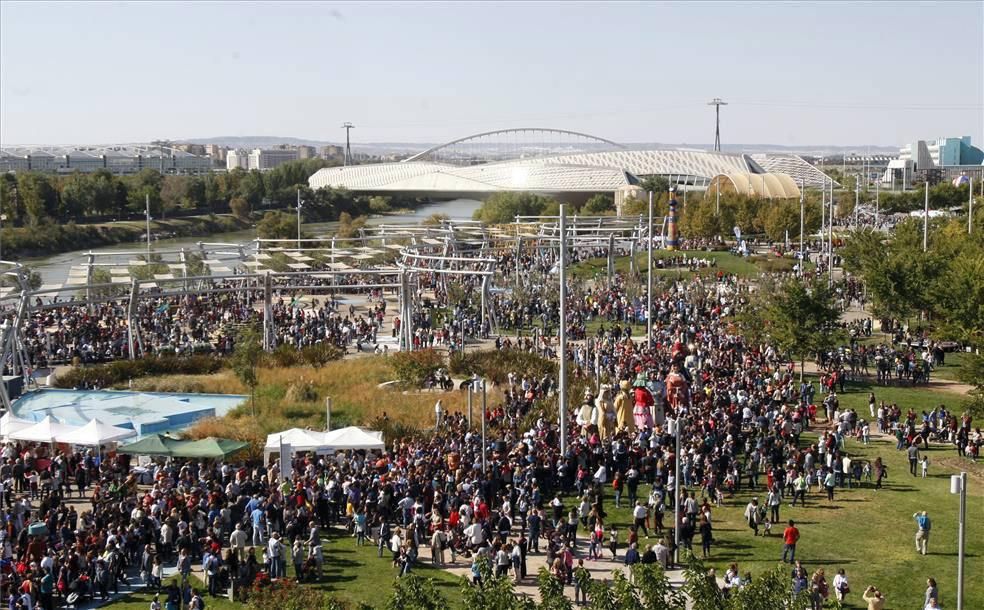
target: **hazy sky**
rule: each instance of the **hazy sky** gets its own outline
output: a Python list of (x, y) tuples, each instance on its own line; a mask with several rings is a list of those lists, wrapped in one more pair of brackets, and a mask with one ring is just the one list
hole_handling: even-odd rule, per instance
[(354, 122), (353, 142), (438, 142), (490, 129), (527, 126), (567, 128), (626, 142), (710, 143), (713, 139), (713, 110), (705, 103), (716, 95), (731, 103), (722, 110), (722, 140), (726, 143), (897, 145), (914, 139), (967, 134), (984, 141), (984, 4), (976, 2), (661, 3), (411, 3), (225, 2), (67, 3), (1, 2), (0, 10), (0, 144), (129, 143), (164, 138), (261, 135), (343, 140), (342, 121)]

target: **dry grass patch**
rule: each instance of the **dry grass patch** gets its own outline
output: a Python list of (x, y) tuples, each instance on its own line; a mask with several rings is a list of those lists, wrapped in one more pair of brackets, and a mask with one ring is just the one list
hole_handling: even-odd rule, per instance
[[(370, 425), (386, 416), (390, 422), (408, 429), (424, 429), (433, 426), (435, 401), (441, 399), (446, 410), (466, 410), (466, 398), (464, 392), (406, 391), (378, 387), (394, 378), (387, 356), (367, 357), (330, 362), (319, 368), (308, 366), (274, 367), (260, 369), (255, 401), (256, 418), (252, 416), (253, 404), (248, 400), (224, 417), (202, 420), (187, 432), (194, 438), (219, 436), (252, 442), (254, 453), (259, 456), (268, 433), (293, 427), (324, 428), (326, 417), (325, 397), (332, 397), (332, 428), (348, 425)], [(142, 391), (191, 392), (249, 395), (249, 389), (243, 386), (231, 371), (225, 370), (211, 375), (188, 375), (140, 379), (133, 387)], [(489, 396), (490, 407), (500, 394), (494, 391)], [(477, 400), (474, 406), (476, 417), (480, 407)]]

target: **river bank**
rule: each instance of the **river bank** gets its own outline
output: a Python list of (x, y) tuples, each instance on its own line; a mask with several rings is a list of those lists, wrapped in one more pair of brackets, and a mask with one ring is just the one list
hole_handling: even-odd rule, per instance
[[(8, 260), (18, 260), (26, 258), (49, 256), (80, 249), (97, 248), (146, 240), (146, 223), (142, 221), (120, 221), (107, 223), (80, 225), (74, 223), (5, 228), (2, 232), (2, 256)], [(229, 214), (219, 214), (150, 221), (151, 235), (170, 238), (179, 237), (199, 237), (248, 229), (251, 223)]]

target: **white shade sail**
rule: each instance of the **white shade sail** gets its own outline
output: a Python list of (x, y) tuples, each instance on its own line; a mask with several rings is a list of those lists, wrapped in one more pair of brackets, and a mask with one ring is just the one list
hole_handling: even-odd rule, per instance
[(137, 435), (136, 430), (109, 425), (97, 419), (92, 419), (85, 425), (70, 432), (57, 437), (58, 442), (77, 445), (90, 446), (96, 446), (132, 437)]

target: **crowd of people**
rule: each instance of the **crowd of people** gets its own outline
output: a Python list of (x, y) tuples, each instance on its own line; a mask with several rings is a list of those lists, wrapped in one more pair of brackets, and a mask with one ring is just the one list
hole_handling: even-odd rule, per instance
[[(322, 542), (330, 528), (344, 527), (359, 543), (373, 545), (401, 576), (412, 573), (426, 547), (435, 566), (466, 560), (476, 583), (486, 577), (486, 566), (496, 574), (526, 579), (528, 557), (542, 554), (552, 575), (581, 596), (590, 577), (582, 562), (606, 560), (674, 566), (674, 552), (694, 549), (695, 538), (704, 557), (715, 557), (714, 512), (737, 493), (755, 493), (742, 514), (752, 535), (781, 535), (781, 560), (791, 565), (791, 592), (808, 591), (816, 609), (830, 594), (823, 568), (809, 575), (795, 554), (800, 534), (793, 518), (798, 505), (834, 501), (838, 489), (870, 483), (874, 477), (879, 488), (888, 469), (851, 456), (848, 439), (867, 440), (877, 422), (878, 432), (899, 434), (899, 449), (931, 442), (955, 442), (960, 453), (976, 457), (982, 442), (968, 415), (958, 417), (943, 406), (921, 415), (871, 399), (869, 418), (840, 406), (837, 397), (846, 376), (843, 354), (830, 355), (819, 396), (811, 383), (799, 382), (792, 366), (773, 347), (750, 344), (734, 329), (729, 316), (741, 305), (742, 282), (733, 275), (696, 276), (662, 283), (653, 298), (651, 337), (633, 339), (632, 327), (646, 323), (645, 301), (622, 274), (609, 283), (571, 279), (566, 320), (559, 320), (557, 296), (545, 283), (523, 284), (528, 299), (496, 294), (490, 310), (500, 324), (543, 329), (538, 338), (497, 341), (496, 347), (550, 353), (551, 327), (566, 323), (573, 340), (589, 339), (588, 322), (602, 319), (589, 340), (575, 347), (574, 388), (566, 437), (546, 407), (556, 391), (556, 380), (517, 370), (502, 387), (502, 398), (483, 414), (489, 431), (484, 443), (462, 411), (447, 412), (431, 436), (390, 439), (390, 449), (379, 454), (296, 455), (289, 470), (281, 463), (167, 461), (153, 467), (151, 485), (140, 485), (127, 455), (101, 460), (89, 452), (48, 453), (44, 446), (7, 444), (2, 472), (6, 525), (3, 536), (2, 592), (13, 609), (48, 608), (86, 598), (103, 598), (136, 573), (146, 586), (161, 588), (165, 569), (179, 574), (179, 583), (161, 590), (168, 608), (203, 608), (203, 595), (217, 595), (232, 585), (242, 593), (264, 578), (319, 579), (326, 559)], [(163, 298), (141, 304), (136, 314), (145, 341), (182, 352), (200, 341), (232, 350), (230, 327), (258, 319), (257, 303), (249, 295)], [(123, 304), (97, 306), (93, 311), (48, 307), (31, 313), (27, 350), (36, 360), (81, 357), (95, 360), (126, 356), (125, 313)], [(373, 342), (386, 321), (387, 302), (380, 293), (370, 294), (366, 311), (342, 311), (337, 300), (313, 301), (309, 305), (280, 296), (274, 306), (275, 333), (281, 343), (298, 347), (321, 341), (343, 346)], [(481, 323), (479, 281), (465, 280), (452, 297), (446, 286), (433, 291), (438, 314), (423, 308), (410, 320), (417, 346), (456, 345), (465, 337), (490, 336), (491, 325)], [(547, 276), (553, 261), (529, 254), (507, 262), (521, 274)], [(722, 580), (726, 592), (751, 581), (734, 563)], [(840, 569), (831, 583), (840, 600), (850, 592), (847, 575)], [(631, 510), (632, 523), (626, 528), (614, 522), (612, 508)], [(206, 591), (194, 591), (186, 583), (195, 565)], [(80, 512), (70, 500), (73, 484), (88, 503)], [(813, 429), (817, 442), (801, 442), (803, 432)], [(869, 588), (863, 599), (879, 599), (877, 590)]]

